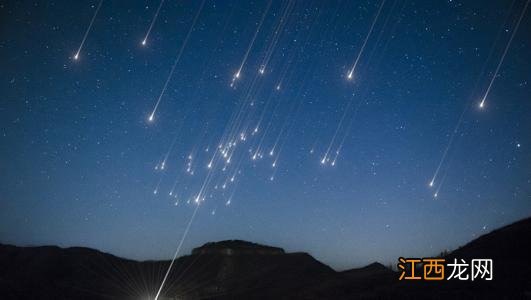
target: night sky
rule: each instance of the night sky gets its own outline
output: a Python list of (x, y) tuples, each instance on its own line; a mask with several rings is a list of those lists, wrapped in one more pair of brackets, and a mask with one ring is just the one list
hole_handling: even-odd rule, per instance
[(190, 224), (180, 255), (208, 241), (243, 239), (307, 253), (339, 270), (376, 262), (395, 263), (399, 256), (427, 256), (455, 248), (487, 232), (531, 214), (531, 16), (526, 1), (419, 1), (415, 0), (359, 1), (106, 1), (7, 1), (0, 5), (0, 242), (21, 245), (87, 246), (132, 259), (170, 259)]

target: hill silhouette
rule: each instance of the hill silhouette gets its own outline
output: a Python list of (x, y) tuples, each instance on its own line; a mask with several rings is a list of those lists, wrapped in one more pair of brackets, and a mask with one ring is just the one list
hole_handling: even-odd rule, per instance
[[(233, 240), (208, 243), (193, 250), (191, 254), (177, 258), (164, 290), (165, 299), (341, 299), (364, 298), (431, 298), (460, 297), (489, 298), (493, 297), (512, 298), (531, 297), (531, 260), (528, 256), (531, 251), (531, 217), (483, 235), (445, 256), (448, 262), (454, 259), (492, 258), (494, 262), (494, 281), (439, 281), (435, 282), (417, 281), (398, 281), (399, 274), (376, 262), (365, 267), (339, 272), (316, 260), (307, 253), (286, 253), (283, 249), (239, 240)], [(136, 261), (122, 258), (95, 250), (81, 247), (61, 248), (53, 246), (31, 247), (19, 247), (0, 244), (0, 299), (153, 299), (170, 261)]]

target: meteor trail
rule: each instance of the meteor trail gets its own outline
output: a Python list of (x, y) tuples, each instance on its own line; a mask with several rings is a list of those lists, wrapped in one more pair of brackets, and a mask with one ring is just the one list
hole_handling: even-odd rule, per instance
[(446, 172), (442, 178), (441, 182), (440, 183), (433, 196), (434, 198), (434, 199), (438, 197), (441, 189), (445, 181), (448, 174), (448, 171), (446, 171)]
[(190, 37), (191, 33), (193, 30), (204, 5), (205, 1), (202, 1), (201, 5), (193, 20), (192, 24), (185, 38), (172, 67), (161, 92), (159, 96), (151, 113), (148, 118), (148, 121), (151, 122), (154, 120), (154, 117), (163, 96), (172, 77), (176, 67), (180, 59)]
[[(432, 178), (430, 182), (429, 183), (429, 187), (433, 187), (436, 179), (437, 179), (438, 174), (445, 160), (449, 150), (452, 144), (457, 131), (459, 124), (455, 129), (452, 134), (449, 142), (447, 146), (444, 151), (440, 161)], [(460, 123), (459, 121), (458, 124)]]
[[(349, 134), (351, 128), (353, 124), (355, 118), (360, 108), (363, 103), (363, 99), (368, 91), (370, 85), (366, 85), (365, 89), (361, 94), (360, 101), (355, 105), (353, 110), (352, 115), (344, 130), (343, 135), (335, 151), (335, 155), (330, 165), (335, 166), (338, 158), (342, 150), (344, 144)], [(382, 58), (388, 46), (390, 39), (389, 39), (384, 43), (383, 47), (379, 47), (380, 40), (389, 21), (393, 11), (396, 6), (397, 2), (394, 2), (390, 10), (391, 11), (385, 20), (379, 35), (377, 36), (374, 48), (369, 55), (367, 59), (366, 65), (370, 65), (370, 63), (377, 48), (383, 49), (381, 53), (380, 57), (378, 61), (375, 65), (374, 70), (377, 70), (380, 64)], [(400, 23), (400, 17), (392, 28), (390, 32), (392, 37), (397, 25)], [(400, 16), (404, 8), (406, 2), (404, 2), (399, 12)], [(345, 112), (346, 114), (348, 111), (348, 106)], [(339, 125), (341, 127), (341, 121)], [(352, 102), (353, 100), (349, 101)]]
[[(451, 134), (445, 149), (443, 152), (433, 176), (428, 185), (431, 189), (433, 187), (438, 177), (439, 172), (442, 166), (446, 160), (449, 150), (452, 146), (455, 138), (462, 124), (464, 119), (464, 115), (470, 106), (470, 102), (469, 104), (468, 101), (460, 115), (456, 124)], [(497, 43), (500, 37), (502, 30), (506, 23), (511, 11), (514, 4), (514, 0), (509, 9), (509, 12), (499, 30), (495, 40), (484, 64), (474, 85), (472, 95), (474, 95), (479, 83), (480, 79), (484, 73), (487, 66), (494, 52)], [(434, 195), (434, 197), (438, 197), (437, 196), (442, 184), (442, 181)], [(442, 180), (444, 182), (444, 176)]]
[(91, 29), (95, 19), (97, 15), (102, 4), (103, 0), (100, 0), (100, 1), (97, 6), (93, 16), (85, 33), (82, 40), (80, 45), (75, 55), (74, 56), (74, 60), (78, 60), (79, 59), (79, 55), (82, 49), (88, 35)]
[(369, 38), (377, 21), (383, 6), (384, 6), (385, 2), (385, 0), (383, 0), (380, 5), (376, 15), (373, 21), (369, 31), (355, 60), (352, 67), (351, 68), (348, 73), (347, 78), (348, 80), (352, 80), (353, 76), (353, 74), (356, 68), (360, 58), (363, 53), (364, 49)]
[(516, 25), (505, 48), (500, 60), (491, 79), (487, 89), (479, 105), (479, 108), (484, 108), (485, 102), (487, 97), (498, 74), (500, 68), (503, 63), (503, 62), (514, 37), (518, 29), (529, 4), (531, 0), (527, 0), (525, 5), (520, 15)]
[(152, 20), (145, 36), (141, 43), (143, 47), (144, 45), (145, 47), (148, 38), (149, 38), (150, 33), (158, 17), (160, 10), (163, 5), (165, 0), (161, 0), (161, 1), (158, 7)]
[(279, 40), (280, 34), (283, 32), (287, 17), (290, 15), (291, 11), (294, 6), (294, 1), (289, 1), (280, 17), (279, 23), (276, 27), (273, 32), (273, 36), (270, 43), (265, 52), (265, 54), (260, 67), (259, 72), (260, 74), (264, 74), (265, 71), (273, 54), (275, 48)]
[(171, 143), (162, 161), (161, 166), (161, 170), (164, 170), (166, 166), (167, 161), (170, 155), (177, 140), (180, 134), (180, 131), (182, 127), (182, 123), (184, 122), (181, 122), (181, 126), (178, 128), (177, 133)]
[(245, 64), (251, 49), (252, 49), (254, 43), (263, 23), (268, 12), (270, 8), (272, 1), (269, 1), (269, 2), (263, 14), (258, 26), (250, 43), (243, 58), (239, 68), (238, 67), (238, 71), (233, 75), (232, 81), (230, 85), (232, 87), (234, 87), (235, 81), (240, 78), (241, 74), (241, 72)]

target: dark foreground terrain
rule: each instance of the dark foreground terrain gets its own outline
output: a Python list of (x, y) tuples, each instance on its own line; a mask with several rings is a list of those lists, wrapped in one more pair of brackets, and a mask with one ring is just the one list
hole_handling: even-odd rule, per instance
[[(531, 297), (531, 217), (494, 231), (479, 238), (445, 256), (448, 263), (455, 257), (469, 261), (474, 258), (492, 258), (494, 262), (494, 281), (398, 281), (399, 274), (378, 263), (374, 263), (362, 268), (338, 272), (321, 263), (306, 253), (286, 253), (280, 248), (270, 247), (242, 241), (225, 241), (207, 244), (193, 250), (191, 255), (180, 257), (175, 263), (164, 290), (162, 299), (307, 299), (418, 298), (499, 298), (514, 299)], [(18, 247), (0, 244), (0, 299), (153, 299), (170, 261), (150, 261), (140, 262), (121, 258), (92, 249), (76, 247), (64, 249), (52, 246), (38, 247)]]

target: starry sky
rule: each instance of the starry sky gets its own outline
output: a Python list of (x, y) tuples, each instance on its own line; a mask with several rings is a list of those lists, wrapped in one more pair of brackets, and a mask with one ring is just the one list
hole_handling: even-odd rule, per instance
[(427, 256), (453, 249), (493, 229), (531, 214), (531, 20), (526, 1), (419, 1), (415, 0), (305, 1), (90, 1), (10, 1), (0, 4), (0, 242), (21, 245), (87, 246), (133, 259), (171, 259), (189, 224), (181, 254), (206, 242), (227, 239), (242, 239), (309, 253), (338, 270), (375, 262), (394, 263), (399, 256)]

